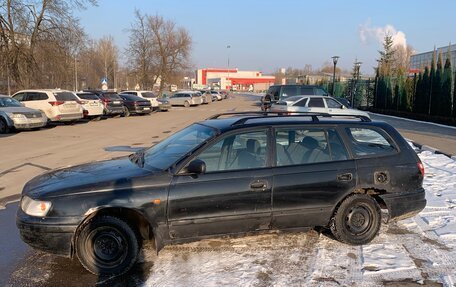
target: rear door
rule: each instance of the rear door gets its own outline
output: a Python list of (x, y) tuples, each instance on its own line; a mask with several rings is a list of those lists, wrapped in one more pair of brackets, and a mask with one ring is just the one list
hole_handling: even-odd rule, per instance
[(271, 221), (271, 201), (272, 171), (270, 165), (269, 148), (269, 129), (263, 129), (231, 133), (218, 140), (193, 158), (206, 162), (206, 172), (197, 176), (180, 173), (175, 176), (169, 192), (168, 209), (169, 230), (171, 238), (184, 238), (218, 234), (234, 233), (268, 229)]
[(325, 226), (329, 220), (337, 203), (354, 189), (356, 183), (357, 175), (354, 160), (350, 158), (346, 148), (335, 127), (316, 127), (297, 126), (291, 127), (276, 128), (274, 132), (275, 138), (275, 166), (273, 170), (273, 213), (272, 228), (290, 228), (310, 226)]

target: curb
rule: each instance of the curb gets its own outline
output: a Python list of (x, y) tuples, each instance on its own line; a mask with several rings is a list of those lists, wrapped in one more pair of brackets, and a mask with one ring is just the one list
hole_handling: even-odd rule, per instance
[(441, 154), (446, 156), (456, 161), (456, 155), (449, 154), (441, 151), (433, 147), (427, 145), (423, 145), (417, 142), (410, 140), (409, 141), (421, 151), (429, 151), (435, 154)]

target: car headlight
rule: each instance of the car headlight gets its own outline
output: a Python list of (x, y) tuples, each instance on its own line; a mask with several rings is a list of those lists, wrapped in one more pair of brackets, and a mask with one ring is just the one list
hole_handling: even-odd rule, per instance
[(51, 203), (46, 201), (34, 200), (27, 196), (24, 196), (21, 201), (21, 209), (27, 214), (31, 216), (41, 217), (45, 217), (50, 209), (52, 204)]
[(26, 116), (24, 114), (18, 113), (8, 113), (8, 116), (12, 119), (26, 119)]

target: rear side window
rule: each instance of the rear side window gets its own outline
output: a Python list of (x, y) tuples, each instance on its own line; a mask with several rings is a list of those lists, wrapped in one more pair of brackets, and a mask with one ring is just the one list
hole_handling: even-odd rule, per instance
[(293, 105), (293, 106), (304, 107), (305, 107), (308, 100), (308, 98), (303, 98), (303, 99), (299, 101), (294, 104)]
[(375, 155), (375, 156), (393, 154), (397, 152), (397, 150), (392, 141), (384, 132), (379, 131), (369, 128), (347, 128), (346, 131), (350, 139), (354, 155), (358, 157), (368, 156)]
[(321, 98), (310, 98), (309, 100), (308, 107), (320, 107), (324, 108), (325, 107), (323, 101), (323, 99)]
[(32, 101), (47, 100), (48, 98), (47, 94), (45, 93), (31, 92), (27, 92), (26, 97), (25, 96), (24, 101)]
[(348, 159), (348, 155), (346, 149), (337, 133), (334, 129), (325, 129), (315, 128), (311, 129), (305, 128), (285, 128), (276, 130), (276, 166), (298, 165), (334, 161), (344, 160)]
[(57, 92), (59, 93), (54, 93), (54, 95), (57, 101), (76, 101), (78, 100), (76, 96), (72, 93), (68, 92)]
[(25, 93), (20, 93), (15, 95), (12, 97), (18, 101), (24, 101), (25, 99), (24, 100), (25, 96)]
[(145, 98), (155, 98), (157, 97), (154, 93), (150, 92), (143, 92), (141, 95)]

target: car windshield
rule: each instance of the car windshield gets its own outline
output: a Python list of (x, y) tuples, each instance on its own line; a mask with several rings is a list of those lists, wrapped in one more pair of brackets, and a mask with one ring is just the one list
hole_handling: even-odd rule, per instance
[(0, 107), (20, 107), (22, 106), (20, 102), (12, 98), (6, 97), (0, 97)]
[(163, 141), (143, 152), (143, 164), (148, 168), (162, 170), (166, 169), (206, 141), (217, 134), (217, 129), (200, 124), (194, 124), (169, 137)]

